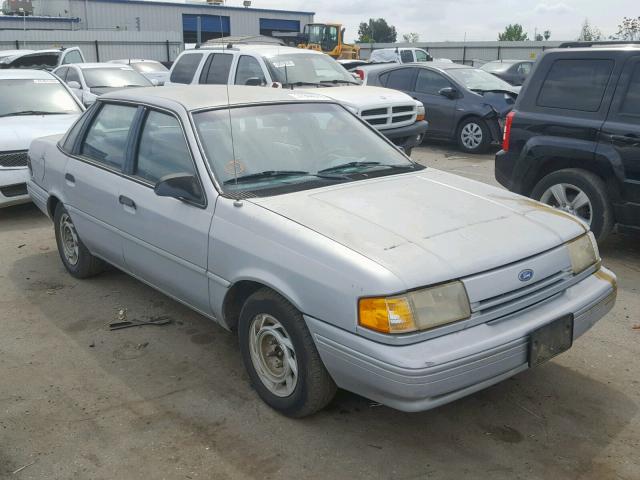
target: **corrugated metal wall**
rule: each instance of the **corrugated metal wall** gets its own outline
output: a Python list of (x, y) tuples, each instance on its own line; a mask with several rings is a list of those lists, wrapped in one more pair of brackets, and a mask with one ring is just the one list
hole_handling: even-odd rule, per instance
[(89, 62), (104, 61), (127, 58), (143, 58), (161, 61), (173, 61), (183, 49), (182, 34), (178, 32), (121, 32), (99, 31), (58, 31), (54, 32), (33, 30), (25, 32), (0, 30), (0, 50), (27, 49), (44, 49), (77, 46), (81, 48), (85, 57)]
[(428, 50), (434, 58), (447, 58), (459, 63), (475, 64), (477, 66), (488, 61), (500, 59), (535, 59), (546, 49), (554, 48), (563, 43), (556, 41), (534, 42), (491, 42), (422, 42), (411, 44), (402, 43), (394, 44), (360, 44), (361, 50), (361, 58), (368, 59), (372, 50), (383, 48), (406, 47), (416, 47)]

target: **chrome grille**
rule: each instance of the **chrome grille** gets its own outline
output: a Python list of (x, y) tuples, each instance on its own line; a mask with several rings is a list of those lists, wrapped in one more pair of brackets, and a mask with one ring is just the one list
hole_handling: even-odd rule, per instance
[(371, 125), (376, 127), (382, 130), (386, 128), (395, 128), (412, 124), (416, 121), (417, 115), (417, 108), (413, 105), (402, 105), (398, 106), (381, 107), (362, 110), (361, 117)]
[(27, 167), (28, 155), (26, 150), (22, 151), (4, 152), (0, 153), (0, 167)]

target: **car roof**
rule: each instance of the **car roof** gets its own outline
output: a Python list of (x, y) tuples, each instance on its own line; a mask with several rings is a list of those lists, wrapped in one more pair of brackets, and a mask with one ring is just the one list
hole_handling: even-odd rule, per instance
[(553, 52), (554, 53), (564, 52), (568, 55), (575, 53), (584, 53), (591, 52), (595, 55), (604, 52), (623, 52), (627, 51), (636, 55), (640, 49), (640, 44), (624, 44), (624, 41), (619, 44), (612, 45), (608, 44), (601, 45), (595, 44), (591, 47), (561, 48), (548, 49), (545, 53)]
[(160, 63), (159, 61), (148, 59), (136, 59), (133, 58), (129, 59), (121, 59), (111, 60), (107, 63), (118, 64), (122, 64), (126, 65), (136, 63)]
[(324, 53), (312, 50), (276, 45), (254, 44), (232, 44), (231, 48), (225, 45), (205, 45), (198, 49), (187, 50), (188, 53), (196, 53), (209, 52), (215, 50), (231, 53), (235, 51), (239, 51), (248, 53), (253, 52), (262, 55), (267, 56), (299, 54), (325, 55)]
[(29, 69), (5, 69), (0, 71), (0, 79), (27, 79), (42, 80), (46, 80), (57, 79), (52, 74), (47, 71), (43, 70)]
[(285, 102), (314, 102), (321, 101), (331, 103), (336, 102), (322, 95), (298, 90), (279, 89), (260, 87), (213, 85), (181, 85), (179, 86), (148, 87), (120, 90), (106, 94), (100, 97), (101, 100), (118, 100), (159, 106), (169, 103), (180, 105), (189, 111), (201, 109), (247, 104)]
[(410, 67), (427, 68), (443, 70), (471, 69), (475, 69), (475, 67), (453, 63), (432, 61), (433, 62), (424, 62), (406, 63), (402, 64), (394, 62), (380, 63), (374, 63), (362, 66), (369, 72), (379, 72), (385, 70), (390, 70)]
[(126, 64), (108, 63), (76, 63), (74, 64), (67, 64), (62, 66), (66, 67), (71, 66), (75, 66), (83, 70), (86, 69), (97, 69), (101, 68), (114, 69), (119, 69), (134, 70)]

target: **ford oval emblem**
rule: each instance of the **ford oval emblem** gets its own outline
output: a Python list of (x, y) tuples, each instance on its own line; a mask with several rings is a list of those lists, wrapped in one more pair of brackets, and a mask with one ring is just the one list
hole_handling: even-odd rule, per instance
[(534, 271), (530, 269), (526, 269), (526, 270), (521, 271), (518, 276), (519, 280), (522, 282), (527, 282), (531, 280), (534, 276)]

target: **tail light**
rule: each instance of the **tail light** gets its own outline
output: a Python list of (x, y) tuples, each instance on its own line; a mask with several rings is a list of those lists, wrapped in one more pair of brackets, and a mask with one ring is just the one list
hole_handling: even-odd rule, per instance
[(360, 80), (364, 81), (365, 79), (365, 74), (364, 70), (360, 69), (356, 69), (354, 73), (360, 78)]
[(510, 139), (513, 120), (515, 116), (515, 112), (511, 111), (507, 116), (504, 130), (503, 139), (503, 145), (502, 147), (505, 152), (509, 151), (510, 145)]

